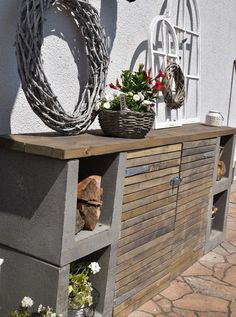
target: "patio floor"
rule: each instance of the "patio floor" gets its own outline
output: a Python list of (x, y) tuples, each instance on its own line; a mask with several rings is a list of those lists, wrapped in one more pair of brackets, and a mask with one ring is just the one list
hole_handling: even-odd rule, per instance
[(236, 317), (236, 182), (232, 187), (227, 226), (227, 236), (226, 241), (203, 257), (173, 281), (170, 286), (155, 297), (140, 307), (135, 311), (127, 316), (130, 317), (160, 317), (164, 316), (173, 317)]

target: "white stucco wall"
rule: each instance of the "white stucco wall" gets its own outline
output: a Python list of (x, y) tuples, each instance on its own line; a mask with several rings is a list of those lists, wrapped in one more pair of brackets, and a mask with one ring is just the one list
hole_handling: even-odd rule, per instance
[[(229, 102), (233, 60), (236, 59), (236, 4), (235, 0), (222, 1), (218, 0), (198, 0), (201, 18), (201, 103), (201, 119), (203, 120), (208, 110), (220, 110), (226, 119)], [(111, 60), (108, 77), (108, 82), (113, 81), (119, 74), (122, 69), (128, 68), (145, 61), (147, 45), (147, 30), (152, 19), (159, 14), (166, 0), (137, 0), (133, 4), (123, 0), (91, 0), (92, 4), (99, 10), (102, 22), (110, 39)], [(0, 0), (0, 129), (0, 133), (24, 133), (48, 131), (48, 129), (33, 112), (27, 102), (21, 89), (16, 64), (14, 46), (19, 0)], [(86, 63), (84, 63), (83, 48), (80, 49), (80, 57), (77, 51), (73, 57), (71, 51), (81, 41), (71, 20), (63, 14), (49, 10), (45, 25), (45, 42), (43, 48), (43, 52), (45, 72), (55, 93), (66, 110), (72, 110), (79, 96), (80, 88), (86, 80)], [(232, 97), (230, 125), (236, 127), (236, 95), (233, 91)], [(236, 75), (233, 88), (236, 92)], [(75, 59), (79, 65), (77, 69)], [(96, 122), (92, 127), (97, 127)]]

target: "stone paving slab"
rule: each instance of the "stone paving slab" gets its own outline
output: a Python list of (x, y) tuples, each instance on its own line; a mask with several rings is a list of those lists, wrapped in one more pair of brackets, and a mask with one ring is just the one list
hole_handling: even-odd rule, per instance
[(226, 241), (204, 256), (174, 280), (167, 289), (166, 289), (132, 313), (127, 317), (236, 317), (236, 192), (231, 194), (230, 201), (229, 214), (227, 222), (227, 230)]

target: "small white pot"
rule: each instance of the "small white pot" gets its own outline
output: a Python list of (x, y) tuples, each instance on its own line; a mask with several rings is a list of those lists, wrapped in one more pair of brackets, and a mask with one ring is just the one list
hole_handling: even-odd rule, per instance
[(221, 113), (219, 112), (213, 111), (209, 111), (207, 115), (206, 116), (206, 123), (207, 125), (216, 126), (222, 126), (223, 124), (224, 119)]
[(68, 317), (83, 317), (84, 315), (84, 309), (82, 308), (80, 309), (69, 309), (68, 312)]

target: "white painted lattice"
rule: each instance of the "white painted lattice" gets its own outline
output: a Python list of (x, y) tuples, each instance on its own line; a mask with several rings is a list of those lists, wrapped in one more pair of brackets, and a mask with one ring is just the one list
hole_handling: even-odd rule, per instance
[(171, 110), (167, 108), (161, 96), (156, 108), (156, 113), (155, 128), (159, 128), (182, 125), (184, 123), (196, 122), (200, 120), (200, 91), (199, 87), (200, 75), (200, 23), (198, 7), (196, 0), (168, 0), (164, 15), (157, 16), (151, 23), (149, 34), (149, 62), (150, 66), (153, 70), (153, 76), (156, 76), (159, 69), (164, 70), (169, 60), (177, 62), (181, 67), (185, 76), (186, 99), (183, 107), (177, 110)]

